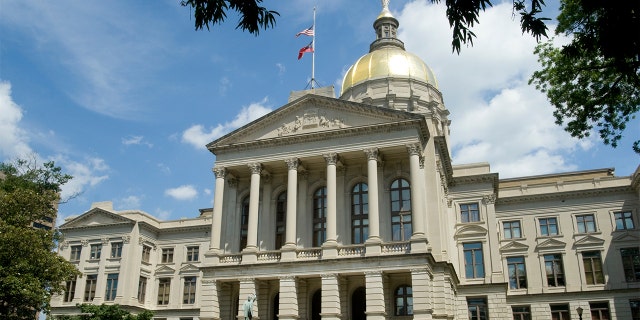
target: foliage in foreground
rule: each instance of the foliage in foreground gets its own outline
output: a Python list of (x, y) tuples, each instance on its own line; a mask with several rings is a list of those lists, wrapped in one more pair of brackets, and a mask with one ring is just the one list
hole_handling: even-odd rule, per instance
[(31, 223), (49, 217), (55, 217), (57, 212), (56, 205), (59, 199), (60, 186), (70, 180), (71, 176), (62, 173), (60, 168), (51, 161), (38, 168), (35, 163), (24, 160), (18, 160), (14, 163), (0, 163), (0, 319), (17, 319), (34, 318), (36, 312), (42, 310), (48, 313), (50, 297), (54, 294), (62, 294), (64, 290), (64, 282), (80, 274), (74, 265), (65, 260), (54, 252), (57, 243), (60, 239), (60, 233), (55, 230), (38, 229), (31, 227)]
[(61, 320), (152, 320), (153, 314), (151, 311), (145, 310), (137, 314), (133, 314), (130, 312), (123, 309), (118, 304), (111, 305), (101, 304), (103, 305), (82, 304), (78, 304), (79, 312), (82, 315), (66, 316), (57, 316), (56, 319)]

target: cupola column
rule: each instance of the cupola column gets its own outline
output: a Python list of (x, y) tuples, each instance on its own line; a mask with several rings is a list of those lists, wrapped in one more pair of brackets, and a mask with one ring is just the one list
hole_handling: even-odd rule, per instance
[(257, 251), (258, 212), (259, 214), (260, 188), (260, 177), (262, 169), (262, 165), (259, 163), (250, 163), (248, 165), (251, 171), (250, 193), (249, 206), (249, 217), (248, 226), (247, 245), (245, 250), (250, 251)]
[(327, 226), (326, 231), (326, 239), (325, 244), (331, 246), (335, 246), (337, 243), (336, 221), (337, 223), (337, 186), (336, 167), (338, 159), (338, 153), (329, 153), (323, 155), (326, 161), (327, 165), (327, 213), (326, 222)]
[(210, 244), (210, 250), (215, 251), (217, 254), (220, 250), (221, 236), (222, 214), (224, 193), (225, 180), (227, 172), (226, 168), (220, 167), (215, 167), (211, 170), (214, 172), (216, 179), (215, 185), (214, 206), (212, 215), (212, 224)]
[(369, 237), (366, 242), (380, 242), (379, 213), (378, 184), (378, 148), (370, 148), (364, 150), (368, 160), (367, 166), (368, 170), (368, 186), (369, 230)]
[(297, 177), (298, 159), (296, 158), (285, 159), (288, 169), (288, 177), (287, 196), (285, 241), (285, 246), (290, 247), (296, 247), (296, 241), (297, 205)]
[(425, 234), (424, 231), (424, 214), (425, 214), (422, 200), (423, 196), (420, 190), (421, 190), (420, 159), (421, 146), (418, 143), (407, 145), (407, 149), (409, 153), (410, 159), (411, 192), (412, 216), (412, 224), (413, 232), (412, 239), (417, 238), (424, 238)]

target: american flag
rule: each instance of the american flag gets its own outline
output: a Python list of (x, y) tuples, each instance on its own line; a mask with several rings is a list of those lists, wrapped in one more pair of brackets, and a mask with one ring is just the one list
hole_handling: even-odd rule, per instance
[(314, 32), (313, 27), (314, 27), (313, 25), (308, 28), (297, 33), (296, 36), (297, 37), (301, 35), (312, 36), (314, 36)]

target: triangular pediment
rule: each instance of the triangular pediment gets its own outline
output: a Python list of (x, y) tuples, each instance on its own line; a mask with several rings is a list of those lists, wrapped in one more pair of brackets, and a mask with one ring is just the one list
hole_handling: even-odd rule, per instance
[(510, 241), (510, 242), (502, 246), (499, 250), (502, 252), (524, 252), (528, 251), (529, 246), (515, 241)]
[(487, 229), (480, 225), (465, 225), (457, 230), (454, 236), (455, 236), (456, 239), (467, 238), (472, 238), (485, 237), (488, 233)]
[(578, 248), (591, 247), (602, 247), (605, 242), (605, 240), (599, 238), (591, 235), (587, 235), (574, 242), (574, 247)]
[(74, 219), (63, 224), (60, 227), (61, 230), (75, 228), (91, 227), (100, 226), (106, 226), (118, 224), (133, 224), (136, 222), (128, 218), (123, 217), (115, 213), (98, 208), (95, 208), (79, 216)]
[(537, 251), (558, 250), (564, 250), (566, 246), (566, 243), (555, 239), (547, 239), (537, 245), (536, 248)]
[(192, 264), (186, 264), (180, 268), (180, 273), (192, 273), (199, 272), (199, 268), (196, 266)]
[(162, 265), (155, 269), (155, 274), (173, 274), (175, 271), (176, 270), (166, 265)]
[(635, 244), (640, 243), (640, 238), (630, 233), (626, 232), (624, 232), (624, 233), (616, 235), (612, 238), (613, 243), (614, 242), (628, 242), (633, 243)]
[(284, 139), (301, 135), (305, 135), (378, 126), (387, 123), (396, 123), (403, 120), (409, 121), (422, 119), (421, 115), (413, 113), (332, 98), (310, 94), (307, 94), (232, 132), (206, 145), (210, 150), (220, 146), (276, 139)]

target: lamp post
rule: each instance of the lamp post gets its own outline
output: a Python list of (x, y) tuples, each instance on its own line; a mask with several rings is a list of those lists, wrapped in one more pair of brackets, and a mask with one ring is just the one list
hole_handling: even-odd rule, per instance
[(579, 320), (582, 320), (583, 308), (579, 307), (576, 310), (578, 314), (579, 318)]

